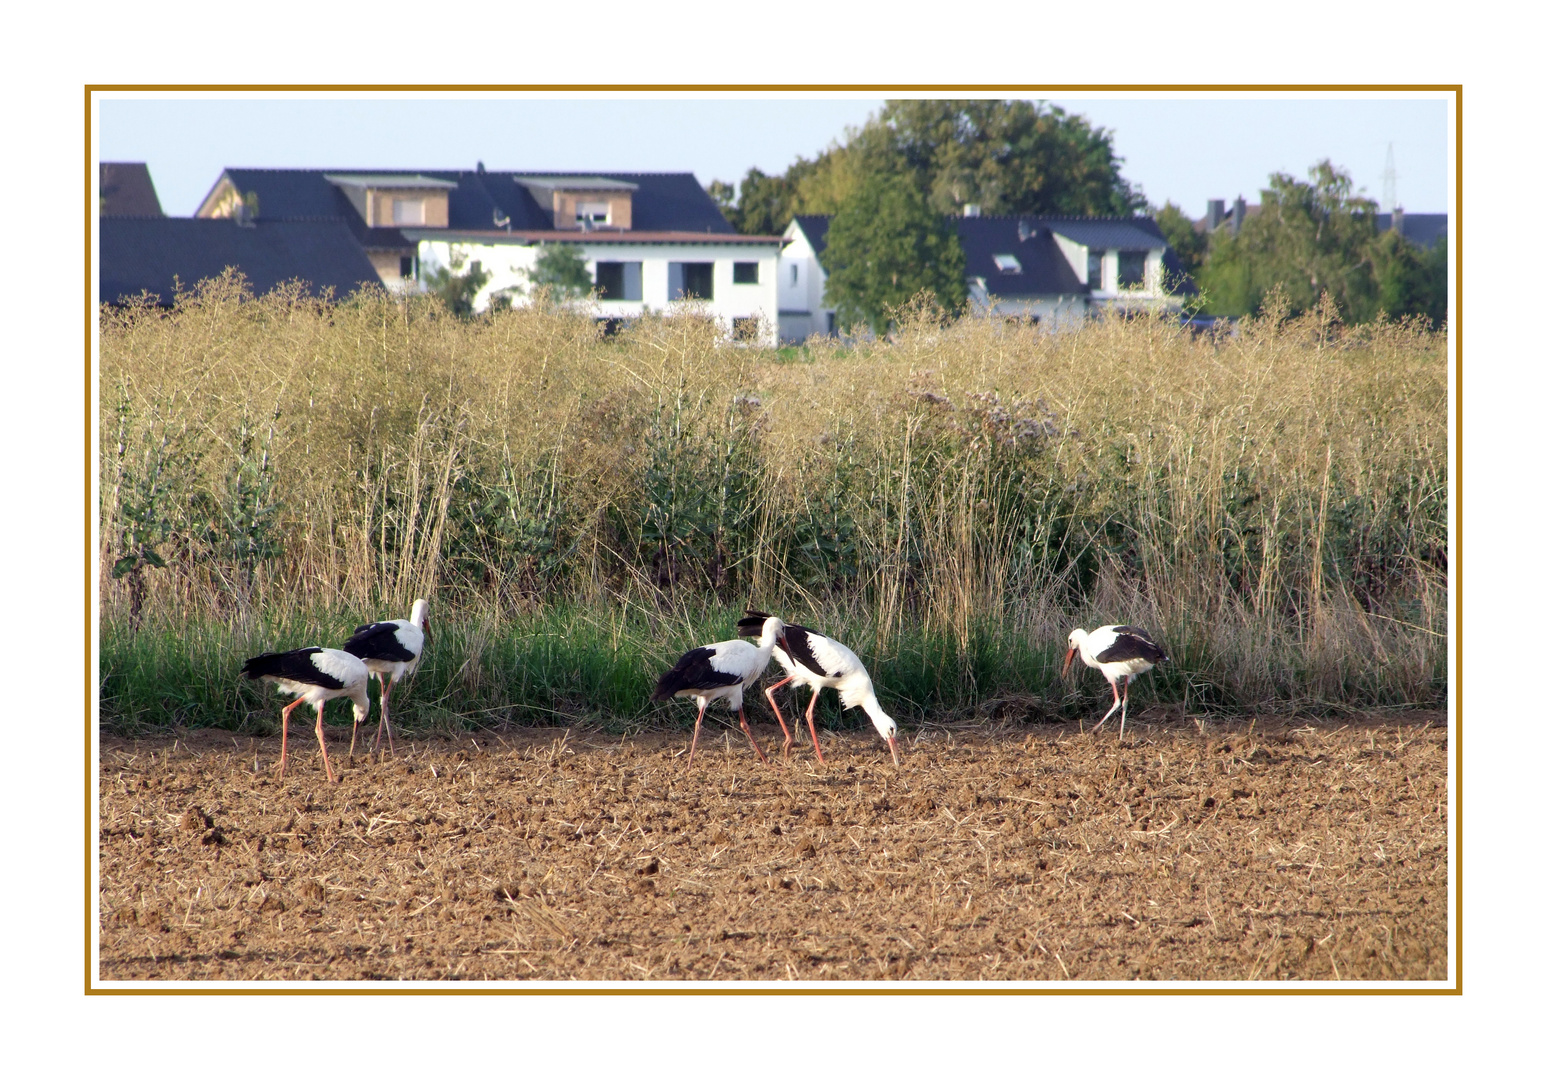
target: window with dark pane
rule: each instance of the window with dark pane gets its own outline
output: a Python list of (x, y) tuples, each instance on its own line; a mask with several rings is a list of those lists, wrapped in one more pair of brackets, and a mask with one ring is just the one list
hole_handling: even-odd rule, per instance
[(668, 264), (668, 298), (672, 300), (686, 299), (690, 297), (705, 300), (713, 300), (713, 262), (682, 262)]
[(757, 284), (759, 280), (759, 265), (756, 261), (742, 262), (738, 261), (733, 264), (733, 283), (740, 284)]
[(1142, 287), (1145, 283), (1145, 271), (1147, 252), (1142, 250), (1136, 251), (1120, 251), (1118, 259), (1118, 283), (1121, 288)]
[(642, 299), (641, 271), (642, 262), (600, 262), (596, 264), (596, 283), (598, 298), (602, 300), (621, 301), (638, 301)]

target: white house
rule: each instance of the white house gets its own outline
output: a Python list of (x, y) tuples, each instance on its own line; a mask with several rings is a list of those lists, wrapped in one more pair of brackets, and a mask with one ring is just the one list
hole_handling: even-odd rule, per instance
[(796, 215), (783, 233), (786, 242), (779, 259), (778, 271), (778, 328), (780, 341), (799, 342), (813, 334), (836, 334), (835, 311), (823, 303), (827, 276), (821, 263), (830, 215)]
[(540, 244), (570, 244), (579, 251), (596, 286), (594, 298), (581, 303), (597, 320), (629, 320), (649, 311), (669, 311), (674, 304), (693, 302), (721, 325), (728, 338), (770, 346), (776, 342), (778, 301), (776, 280), (781, 242), (780, 237), (679, 231), (581, 230), (404, 230), (404, 236), (417, 243), (420, 278), (440, 266), (461, 274), (479, 268), (490, 276), (473, 300), (475, 310), (486, 310), (494, 293), (508, 292), (516, 304), (524, 303)]
[[(1075, 326), (1096, 311), (1181, 310), (1184, 295), (1196, 289), (1184, 276), (1157, 224), (1149, 217), (982, 216), (971, 213), (954, 221), (965, 256), (968, 296), (976, 312), (1031, 320), (1051, 326)], [(780, 262), (780, 339), (795, 342), (814, 332), (831, 332), (832, 314), (820, 292), (827, 278), (821, 265), (829, 217), (808, 215), (795, 218), (784, 234), (789, 241)]]
[(541, 173), (489, 171), (480, 164), (473, 170), (224, 169), (198, 211), (198, 217), (234, 217), (245, 223), (286, 223), (301, 233), (308, 224), (330, 222), (313, 230), (328, 250), (301, 250), (291, 262), (302, 276), (317, 278), (343, 255), (367, 258), (383, 286), (400, 293), (423, 288), (424, 272), (438, 266), (465, 273), (475, 262), (492, 276), (475, 300), (484, 309), (493, 293), (524, 285), (541, 243), (577, 245), (593, 276), (599, 297), (587, 304), (597, 319), (625, 319), (693, 297), (732, 337), (774, 344), (778, 309), (776, 272), (782, 237), (738, 235), (692, 173)]

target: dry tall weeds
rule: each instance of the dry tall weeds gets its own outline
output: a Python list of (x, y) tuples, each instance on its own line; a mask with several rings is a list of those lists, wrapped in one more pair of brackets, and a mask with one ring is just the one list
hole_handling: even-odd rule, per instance
[(1072, 623), (1136, 621), (1159, 633), (1186, 672), (1192, 701), (1315, 699), (1433, 703), (1444, 695), (1447, 582), (1445, 339), (1408, 324), (1342, 328), (1329, 306), (1295, 320), (1276, 310), (1229, 333), (1197, 335), (1167, 319), (1097, 320), (1070, 334), (977, 319), (944, 326), (926, 310), (912, 311), (893, 341), (850, 344), (818, 338), (794, 355), (726, 345), (702, 317), (654, 317), (608, 340), (587, 319), (529, 308), (462, 322), (426, 301), (402, 305), (380, 294), (329, 306), (286, 291), (254, 300), (230, 277), (185, 295), (174, 310), (104, 309), (101, 319), (103, 620), (115, 625), (209, 617), (232, 626), (282, 606), (393, 612), (428, 594), (443, 615), (489, 622), (554, 605), (622, 605), (680, 616), (704, 603), (771, 605), (849, 627), (883, 655), (903, 632), (944, 636), (965, 653), (984, 634), (1060, 641)]

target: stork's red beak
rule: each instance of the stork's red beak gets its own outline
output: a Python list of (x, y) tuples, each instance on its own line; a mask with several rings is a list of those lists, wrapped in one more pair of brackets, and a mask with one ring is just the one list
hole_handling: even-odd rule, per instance
[(1066, 677), (1077, 651), (1077, 647), (1070, 647), (1067, 652), (1062, 667), (1061, 676)]
[(902, 764), (900, 757), (896, 735), (886, 737), (887, 739), (895, 765), (900, 768)]

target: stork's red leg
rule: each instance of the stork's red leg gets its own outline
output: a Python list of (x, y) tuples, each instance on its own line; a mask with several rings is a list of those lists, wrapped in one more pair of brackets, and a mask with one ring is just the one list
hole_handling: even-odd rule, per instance
[(377, 753), (382, 732), (383, 726), (385, 726), (391, 752), (395, 755), (395, 747), (393, 743), (387, 704), (391, 687), (395, 684), (395, 680), (391, 681), (384, 675), (377, 674), (381, 684), (380, 707), (381, 715), (378, 726), (378, 731), (372, 747), (372, 754)]
[(1122, 704), (1122, 710), (1120, 722), (1119, 743), (1122, 741), (1125, 725), (1129, 691), (1131, 687), (1132, 676), (1126, 679), (1123, 687)]
[(696, 746), (698, 739), (702, 720), (707, 704), (707, 699), (700, 706), (695, 726), (693, 738), (691, 746), (688, 767), (691, 767), (696, 753)]
[(304, 701), (304, 698), (298, 698), (282, 710), (282, 744), (277, 779), (283, 779), (286, 760), (288, 721), (291, 712)]
[(323, 724), (323, 718), (325, 702), (318, 701), (315, 706), (317, 717), (317, 725), (316, 730), (328, 780), (331, 784), (337, 782), (331, 770), (326, 749)]
[(811, 736), (814, 749), (819, 762), (825, 764), (820, 747), (814, 725), (814, 709), (821, 691), (820, 687), (813, 687), (812, 697), (808, 706), (806, 717)]
[(1122, 703), (1122, 699), (1118, 692), (1118, 681), (1109, 677), (1109, 682), (1112, 688), (1114, 695), (1114, 701), (1113, 705), (1093, 729), (1092, 733), (1099, 729), (1105, 722), (1119, 707)]
[(775, 701), (774, 691), (792, 681), (794, 677), (788, 676), (782, 680), (765, 689), (765, 695), (784, 733), (785, 739), (783, 747), (783, 756), (788, 757), (789, 751), (793, 743), (793, 738)]
[(768, 762), (755, 738), (745, 717), (743, 709), (738, 708), (738, 714), (740, 718), (740, 726), (749, 739), (760, 760), (766, 765)]

